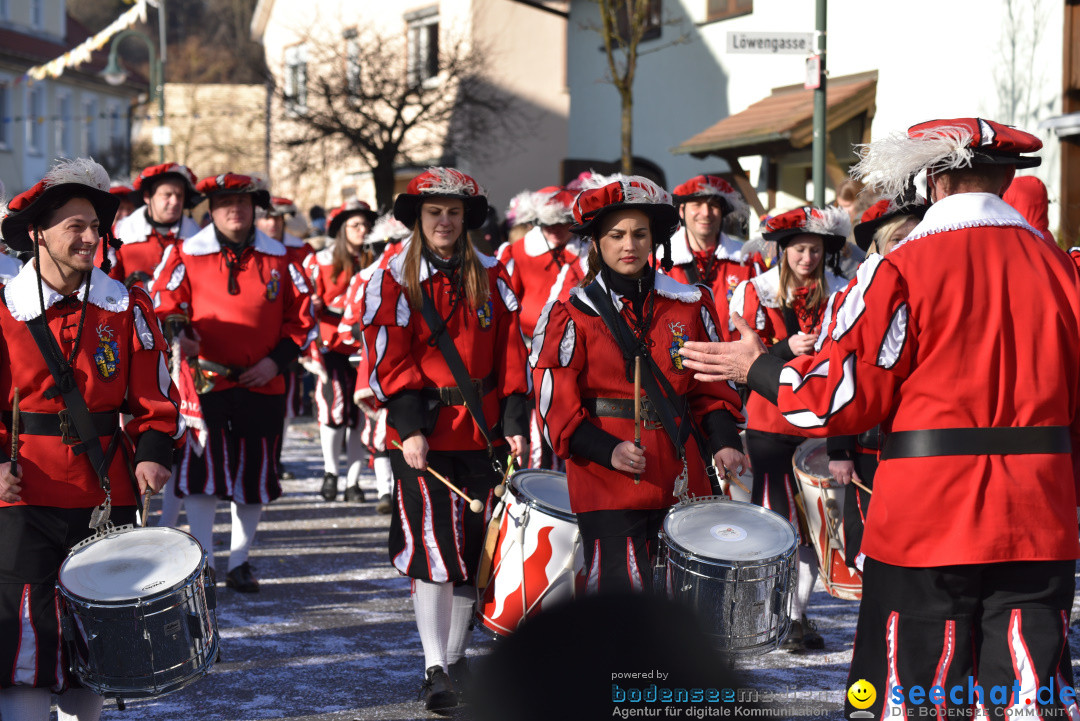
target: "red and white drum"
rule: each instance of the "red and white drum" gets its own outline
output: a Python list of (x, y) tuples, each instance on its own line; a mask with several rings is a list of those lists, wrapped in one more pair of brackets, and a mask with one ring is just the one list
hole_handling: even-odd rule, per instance
[(811, 541), (819, 562), (821, 580), (826, 591), (834, 597), (849, 600), (860, 600), (862, 595), (861, 572), (846, 565), (845, 556), (845, 539), (843, 523), (845, 495), (845, 487), (835, 483), (828, 471), (829, 460), (824, 439), (811, 439), (803, 443), (796, 451), (793, 461), (795, 473), (799, 483)]
[(477, 615), (481, 623), (494, 634), (502, 636), (512, 633), (527, 618), (546, 608), (571, 599), (584, 587), (584, 555), (575, 516), (570, 510), (569, 493), (565, 474), (546, 470), (524, 469), (511, 477), (492, 564), (491, 579), (478, 602)]

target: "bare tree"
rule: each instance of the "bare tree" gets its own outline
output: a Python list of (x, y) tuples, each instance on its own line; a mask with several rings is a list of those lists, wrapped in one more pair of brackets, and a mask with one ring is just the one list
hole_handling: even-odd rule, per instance
[(591, 24), (583, 26), (599, 33), (602, 39), (608, 66), (608, 76), (606, 80), (612, 83), (620, 96), (621, 120), (621, 155), (622, 173), (629, 174), (633, 172), (633, 89), (639, 58), (643, 55), (677, 44), (685, 43), (689, 37), (685, 32), (672, 40), (643, 51), (639, 47), (642, 41), (659, 35), (662, 25), (678, 24), (662, 19), (663, 0), (591, 0), (599, 6), (600, 25)]
[(1030, 124), (1042, 118), (1042, 112), (1052, 110), (1053, 97), (1037, 97), (1042, 87), (1045, 73), (1037, 57), (1047, 29), (1047, 19), (1042, 0), (1005, 0), (1004, 5), (1005, 16), (1000, 43), (1001, 62), (996, 65), (994, 73), (1002, 121), (1010, 125)]
[(372, 175), (379, 208), (390, 208), (395, 192), (395, 168), (466, 157), (477, 162), (493, 157), (504, 148), (511, 132), (520, 133), (526, 120), (514, 107), (513, 97), (485, 78), (486, 49), (444, 30), (428, 47), (430, 56), (418, 55), (405, 36), (367, 28), (350, 37), (329, 36), (310, 29), (304, 37), (303, 73), (285, 66), (274, 90), (275, 103), (283, 112), (275, 113), (274, 144), (288, 151), (293, 168), (318, 168), (326, 156), (353, 157)]

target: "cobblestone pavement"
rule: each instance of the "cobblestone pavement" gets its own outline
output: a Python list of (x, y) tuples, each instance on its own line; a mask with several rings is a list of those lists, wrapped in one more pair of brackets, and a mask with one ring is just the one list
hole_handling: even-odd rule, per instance
[[(126, 713), (108, 702), (102, 719), (177, 720), (252, 720), (273, 719), (347, 721), (354, 719), (435, 719), (415, 699), (422, 673), (423, 655), (414, 622), (408, 582), (388, 564), (386, 545), (389, 517), (374, 512), (374, 477), (369, 473), (361, 480), (371, 500), (364, 504), (326, 503), (318, 494), (322, 474), (317, 427), (308, 421), (291, 425), (283, 459), (298, 480), (284, 482), (285, 496), (266, 507), (250, 559), (262, 586), (259, 594), (239, 594), (218, 584), (218, 611), (223, 656), (208, 676), (180, 691), (154, 700), (129, 701)], [(739, 663), (749, 685), (783, 696), (805, 710), (784, 718), (839, 719), (858, 605), (827, 596), (818, 585), (810, 610), (828, 644), (825, 652), (798, 654), (775, 652)], [(224, 579), (228, 550), (228, 507), (222, 502), (217, 515), (214, 556), (218, 578)], [(471, 654), (488, 653), (494, 644), (476, 630)], [(452, 717), (468, 720), (468, 709), (456, 711)]]

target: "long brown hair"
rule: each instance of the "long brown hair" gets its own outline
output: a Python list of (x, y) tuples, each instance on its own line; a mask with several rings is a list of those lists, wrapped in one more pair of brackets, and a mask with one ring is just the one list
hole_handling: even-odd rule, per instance
[[(487, 273), (481, 262), (476, 250), (469, 241), (467, 233), (464, 228), (455, 245), (454, 253), (462, 258), (459, 272), (462, 276), (466, 298), (473, 309), (479, 309), (487, 300), (490, 292)], [(413, 308), (418, 309), (422, 307), (422, 293), (419, 279), (423, 248), (427, 245), (427, 240), (423, 233), (419, 218), (414, 225), (412, 241), (408, 243), (403, 264), (403, 277), (406, 291)]]
[[(806, 306), (808, 310), (816, 309), (826, 301), (828, 294), (825, 284), (825, 264), (826, 256), (823, 251), (821, 259), (809, 282), (809, 290), (806, 300)], [(782, 308), (789, 307), (789, 292), (794, 288), (797, 281), (795, 274), (789, 265), (786, 253), (789, 246), (785, 246), (780, 252), (781, 260), (779, 267), (779, 300)]]
[[(366, 243), (361, 245), (358, 256), (354, 256), (346, 239), (346, 220), (338, 230), (332, 250), (332, 277), (335, 283), (340, 277), (343, 271), (347, 278), (351, 278), (355, 273), (371, 264), (374, 260), (374, 254)], [(369, 223), (369, 233), (371, 228)]]

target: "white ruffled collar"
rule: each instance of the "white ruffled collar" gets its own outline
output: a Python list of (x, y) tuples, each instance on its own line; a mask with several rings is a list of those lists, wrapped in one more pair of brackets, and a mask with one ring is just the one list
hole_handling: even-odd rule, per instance
[[(713, 256), (719, 260), (728, 260), (738, 263), (744, 263), (750, 258), (749, 254), (745, 252), (743, 242), (730, 237), (726, 233), (721, 233)], [(694, 257), (689, 245), (685, 227), (681, 227), (671, 236), (672, 261), (676, 265), (683, 265), (693, 262)], [(663, 246), (658, 249), (657, 257), (663, 259)]]
[(289, 233), (285, 232), (283, 236), (283, 244), (288, 248), (301, 248), (305, 246), (305, 242), (304, 240)]
[[(22, 269), (5, 287), (5, 303), (12, 316), (19, 321), (29, 321), (41, 315), (41, 308), (38, 290), (39, 277), (33, 262), (24, 265)], [(129, 293), (124, 284), (107, 276), (103, 271), (96, 267), (91, 270), (91, 279), (88, 296), (89, 303), (110, 312), (123, 312), (129, 308)], [(65, 297), (40, 280), (43, 293), (46, 310)], [(78, 291), (78, 297), (82, 300), (87, 297), (85, 285), (81, 285)]]
[[(762, 306), (775, 309), (780, 307), (779, 296), (779, 266), (777, 265), (767, 271), (750, 279), (749, 283), (753, 284), (757, 293), (759, 301)], [(825, 275), (825, 280), (829, 294), (842, 290), (848, 285), (849, 281), (826, 270)]]
[(932, 234), (977, 227), (1002, 227), (1006, 226), (1023, 228), (1042, 238), (1042, 233), (1029, 224), (1023, 215), (995, 194), (989, 193), (960, 193), (948, 196), (932, 204), (923, 219), (906, 237), (901, 244), (922, 238)]
[[(222, 248), (216, 234), (214, 226), (210, 224), (191, 237), (183, 241), (183, 250), (185, 254), (193, 256), (205, 256), (220, 252)], [(286, 256), (285, 246), (280, 242), (271, 238), (261, 231), (256, 229), (252, 248), (257, 252), (272, 256)]]
[[(533, 226), (525, 235), (522, 240), (524, 252), (530, 257), (537, 257), (549, 252), (551, 247), (544, 236), (539, 226)], [(576, 257), (580, 257), (588, 253), (588, 243), (576, 235), (571, 237), (564, 247), (565, 252)]]
[[(126, 244), (146, 242), (149, 238), (154, 229), (146, 217), (147, 207), (145, 205), (137, 209), (117, 223), (115, 231), (115, 236)], [(201, 229), (194, 221), (185, 216), (181, 216), (181, 220), (168, 230), (174, 237), (183, 238), (191, 237), (198, 233)]]
[[(694, 303), (699, 301), (701, 297), (701, 291), (696, 287), (683, 284), (657, 271), (654, 275), (654, 290), (660, 295), (667, 298), (685, 303)], [(596, 313), (596, 308), (587, 295), (584, 288), (576, 287), (570, 290), (570, 294)], [(621, 300), (618, 296), (612, 295), (613, 302), (617, 309), (621, 311), (623, 305)], [(602, 289), (608, 290), (601, 275), (597, 275), (596, 280)]]
[[(412, 236), (403, 243), (397, 254), (389, 262), (387, 266), (396, 282), (404, 287), (403, 267)], [(441, 272), (421, 256), (418, 282), (427, 281), (434, 273)], [(498, 264), (498, 260), (494, 257), (478, 252), (474, 246), (474, 251), (484, 268), (490, 269)]]

